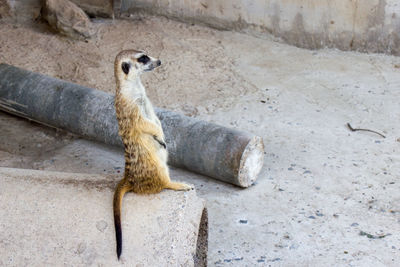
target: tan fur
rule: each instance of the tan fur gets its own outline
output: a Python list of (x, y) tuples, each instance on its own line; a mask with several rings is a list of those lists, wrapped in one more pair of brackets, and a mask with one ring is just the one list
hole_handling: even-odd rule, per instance
[[(121, 243), (120, 214), (122, 199), (125, 192), (132, 191), (136, 193), (157, 193), (164, 189), (181, 190), (190, 190), (192, 187), (183, 183), (171, 182), (167, 165), (167, 151), (160, 143), (165, 143), (164, 138), (164, 134), (159, 121), (140, 81), (140, 75), (144, 69), (148, 70), (154, 69), (156, 63), (160, 63), (155, 59), (150, 57), (149, 64), (144, 65), (136, 60), (145, 53), (134, 50), (126, 50), (119, 53), (116, 57), (114, 67), (117, 86), (115, 98), (115, 105), (119, 128), (119, 133), (125, 146), (125, 168), (124, 177), (117, 187), (114, 196), (114, 214), (117, 237), (117, 249), (118, 259), (121, 252)], [(121, 66), (123, 62), (130, 62), (131, 66), (129, 74), (125, 74), (122, 70)]]

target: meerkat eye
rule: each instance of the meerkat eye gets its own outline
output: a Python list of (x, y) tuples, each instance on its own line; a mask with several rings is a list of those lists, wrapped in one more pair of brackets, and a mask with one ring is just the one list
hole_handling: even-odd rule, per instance
[(141, 55), (143, 56), (139, 57), (137, 61), (141, 63), (145, 64), (150, 61), (150, 58), (146, 55)]
[(121, 66), (121, 67), (123, 71), (126, 75), (129, 73), (130, 68), (130, 64), (126, 62), (123, 62)]

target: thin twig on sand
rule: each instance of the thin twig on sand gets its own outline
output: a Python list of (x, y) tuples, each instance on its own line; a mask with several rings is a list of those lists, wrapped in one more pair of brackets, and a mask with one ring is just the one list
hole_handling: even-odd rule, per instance
[(381, 136), (381, 137), (386, 138), (385, 135), (382, 134), (376, 131), (368, 129), (357, 128), (353, 128), (350, 124), (351, 123), (347, 123), (348, 128), (352, 131), (366, 131), (374, 133)]

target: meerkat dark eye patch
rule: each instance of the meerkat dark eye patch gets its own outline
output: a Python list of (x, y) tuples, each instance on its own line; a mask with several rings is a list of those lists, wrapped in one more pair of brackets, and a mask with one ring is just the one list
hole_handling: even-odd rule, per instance
[(126, 75), (128, 74), (131, 66), (129, 63), (123, 62), (121, 66), (121, 67), (123, 71)]
[(136, 60), (139, 62), (145, 64), (149, 62), (150, 60), (150, 59), (147, 55), (143, 55)]

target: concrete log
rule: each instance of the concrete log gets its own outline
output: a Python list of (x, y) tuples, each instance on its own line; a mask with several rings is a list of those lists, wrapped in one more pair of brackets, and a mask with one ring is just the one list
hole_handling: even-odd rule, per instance
[(197, 197), (195, 191), (183, 192), (167, 191), (154, 195), (137, 195), (129, 192), (125, 197), (122, 212), (122, 219), (124, 246), (120, 262), (118, 262), (115, 250), (115, 238), (112, 203), (114, 186), (121, 177), (87, 174), (77, 174), (6, 168), (0, 168), (0, 266), (116, 266), (120, 264), (128, 266), (206, 266), (207, 242), (207, 214), (205, 208), (205, 202)]
[[(113, 145), (123, 146), (118, 133), (118, 127), (115, 115), (114, 102), (114, 97), (107, 93), (18, 68), (5, 64), (0, 64), (0, 109), (7, 112), (54, 127), (66, 130), (85, 137)], [(264, 151), (262, 138), (252, 134), (228, 128), (182, 115), (174, 112), (162, 109), (155, 109), (164, 129), (169, 155), (169, 163), (175, 166), (180, 167), (212, 177), (216, 179), (243, 187), (248, 187), (255, 181), (263, 163)]]

